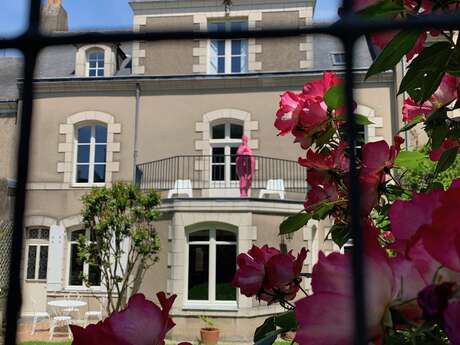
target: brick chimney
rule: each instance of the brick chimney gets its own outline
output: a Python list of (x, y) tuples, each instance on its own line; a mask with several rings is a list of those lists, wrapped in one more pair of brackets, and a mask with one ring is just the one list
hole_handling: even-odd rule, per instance
[(43, 6), (42, 11), (42, 17), (41, 30), (48, 33), (59, 32), (68, 32), (68, 18), (66, 10), (62, 7), (62, 0), (48, 0), (47, 5)]

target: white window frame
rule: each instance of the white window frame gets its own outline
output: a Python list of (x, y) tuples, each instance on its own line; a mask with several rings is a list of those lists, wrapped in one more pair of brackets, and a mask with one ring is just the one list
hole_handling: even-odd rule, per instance
[[(207, 49), (208, 62), (207, 67), (207, 74), (216, 74), (220, 75), (231, 74), (241, 74), (248, 73), (249, 56), (249, 40), (244, 38), (240, 39), (235, 39), (215, 40), (213, 41), (225, 41), (225, 72), (221, 73), (212, 70), (212, 65), (211, 61), (212, 55), (211, 43), (213, 40), (208, 40)], [(246, 56), (242, 55), (232, 55), (232, 42), (233, 40), (245, 42), (247, 49)], [(234, 22), (248, 22), (247, 18), (238, 19), (234, 18), (236, 19), (226, 20), (227, 19), (209, 21), (207, 25), (214, 23), (225, 23), (225, 31), (230, 32), (231, 30), (231, 24)], [(232, 72), (232, 56), (241, 56), (241, 65), (246, 66), (246, 70), (240, 70), (240, 72)], [(217, 66), (218, 69), (218, 63)]]
[[(185, 303), (182, 309), (201, 310), (215, 310), (234, 311), (238, 310), (238, 305), (239, 293), (237, 289), (236, 293), (236, 299), (233, 301), (218, 301), (215, 299), (216, 271), (216, 251), (217, 245), (234, 245), (236, 248), (236, 253), (238, 253), (238, 235), (237, 231), (220, 226), (210, 226), (212, 227), (194, 229), (188, 233), (186, 238), (185, 259), (185, 272), (184, 276), (185, 284)], [(189, 258), (189, 251), (190, 245), (189, 236), (193, 233), (204, 230), (209, 231), (209, 241), (194, 241), (192, 245), (209, 245), (209, 260), (208, 295), (208, 300), (189, 300), (188, 295)], [(229, 231), (236, 235), (236, 239), (234, 242), (218, 241), (216, 239), (216, 234), (217, 230)]]
[[(106, 59), (104, 50), (99, 48), (93, 48), (89, 50), (88, 50), (86, 54), (87, 54), (86, 59), (86, 75), (87, 77), (96, 78), (100, 78), (105, 77), (106, 73), (105, 72), (105, 63)], [(96, 59), (96, 67), (91, 68), (90, 65), (90, 60), (91, 54), (95, 54), (96, 53), (102, 53), (103, 57), (103, 60)], [(96, 71), (96, 75), (94, 76), (90, 76), (90, 72), (91, 70), (95, 70)], [(102, 76), (99, 76), (98, 73), (99, 70), (102, 70), (103, 74)], [(102, 61), (102, 65), (101, 67), (101, 63)]]
[[(230, 133), (231, 135), (231, 125), (238, 125), (242, 127), (242, 131), (244, 135), (244, 123), (236, 121), (228, 120), (222, 120), (218, 121), (215, 121), (210, 124), (210, 137), (209, 141), (210, 145), (210, 176), (211, 184), (216, 187), (223, 186), (222, 183), (226, 187), (232, 187), (239, 188), (239, 180), (231, 180), (231, 165), (237, 164), (231, 162), (231, 148), (238, 148), (242, 143), (242, 139), (232, 139)], [(222, 181), (215, 180), (217, 181), (212, 180), (212, 170), (213, 164), (212, 160), (213, 154), (213, 148), (221, 148), (224, 147), (225, 163), (224, 161), (225, 169), (225, 179)], [(213, 126), (225, 124), (225, 137), (222, 139), (213, 139)]]
[(331, 52), (330, 54), (333, 66), (345, 66), (346, 62), (338, 62), (336, 58), (338, 54), (339, 55), (344, 55), (345, 57), (345, 53), (343, 52), (335, 51), (337, 52)]
[[(85, 230), (85, 237), (90, 238), (90, 229), (72, 229), (74, 230), (69, 230), (68, 235), (67, 256), (67, 263), (66, 286), (66, 290), (93, 290), (97, 291), (102, 289), (102, 273), (101, 276), (101, 280), (100, 285), (92, 285), (89, 287), (82, 282), (82, 285), (70, 285), (71, 260), (71, 250), (72, 244), (77, 244), (79, 241), (72, 241), (72, 234), (73, 232)], [(88, 277), (89, 269), (89, 263), (83, 263), (83, 275)]]
[[(107, 182), (107, 138), (105, 143), (106, 149), (106, 156), (105, 163), (95, 162), (95, 157), (96, 145), (104, 145), (104, 143), (96, 143), (96, 126), (101, 126), (105, 127), (108, 135), (108, 127), (106, 123), (82, 123), (75, 126), (74, 145), (74, 150), (73, 154), (74, 158), (73, 167), (73, 176), (72, 180), (75, 187), (101, 186), (105, 186)], [(88, 164), (84, 164), (78, 163), (78, 149), (79, 145), (84, 146), (90, 145), (89, 160)], [(84, 127), (91, 127), (91, 136), (90, 143), (79, 143), (78, 138), (78, 130)], [(77, 165), (88, 165), (88, 182), (77, 182)], [(94, 169), (96, 164), (99, 165), (106, 165), (104, 182), (94, 182)]]
[[(47, 282), (47, 277), (43, 279), (38, 279), (39, 271), (40, 257), (41, 247), (48, 247), (48, 259), (50, 254), (49, 249), (50, 249), (49, 242), (49, 233), (50, 229), (46, 227), (37, 227), (34, 226), (26, 228), (26, 249), (24, 276), (26, 281), (33, 282)], [(32, 246), (37, 247), (37, 250), (35, 259), (35, 263), (34, 278), (28, 278), (29, 255), (30, 247)], [(34, 239), (29, 239), (27, 232), (36, 228), (40, 233), (43, 229), (48, 231), (48, 239), (40, 239), (42, 238)], [(46, 264), (46, 276), (48, 276), (48, 261)]]

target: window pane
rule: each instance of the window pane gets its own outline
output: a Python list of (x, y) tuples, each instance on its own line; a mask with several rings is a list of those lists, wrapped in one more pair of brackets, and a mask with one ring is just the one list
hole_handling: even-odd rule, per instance
[(232, 73), (240, 73), (241, 71), (241, 57), (239, 56), (237, 57), (232, 57), (231, 62), (232, 60)]
[(47, 271), (48, 251), (48, 246), (40, 246), (40, 250), (39, 265), (38, 279), (46, 279), (47, 277)]
[(217, 73), (225, 73), (225, 57), (219, 57), (218, 60)]
[(97, 62), (95, 61), (89, 61), (89, 68), (93, 69), (96, 68), (97, 64)]
[(217, 230), (216, 233), (216, 240), (219, 241), (232, 242), (236, 242), (236, 234), (230, 231), (221, 230)]
[(37, 250), (37, 246), (29, 246), (28, 254), (27, 271), (27, 279), (35, 279), (35, 270), (36, 260)]
[(40, 231), (39, 237), (40, 239), (49, 240), (49, 229), (42, 228)]
[(241, 139), (243, 135), (243, 126), (235, 124), (231, 124), (230, 131), (230, 137), (233, 139)]
[(236, 163), (236, 157), (238, 156), (236, 156), (238, 148), (239, 147), (231, 147), (230, 149), (231, 159), (231, 163)]
[(231, 31), (236, 31), (236, 32), (244, 30), (247, 30), (247, 22), (242, 21), (240, 22), (231, 22)]
[(39, 229), (37, 228), (30, 228), (29, 230), (28, 228), (27, 234), (28, 234), (27, 238), (30, 239), (38, 239), (39, 237)]
[(220, 56), (224, 56), (225, 54), (225, 41), (223, 40), (218, 40), (217, 43), (217, 54)]
[(106, 146), (105, 144), (101, 145), (100, 144), (95, 146), (95, 162), (98, 163), (105, 163), (106, 161)]
[(231, 51), (232, 49), (232, 55), (241, 55), (241, 40), (232, 40)]
[(223, 22), (215, 22), (213, 23), (209, 23), (208, 26), (208, 30), (211, 32), (221, 32), (225, 31), (225, 23)]
[(80, 127), (78, 130), (78, 142), (81, 143), (90, 143), (91, 135), (91, 126), (87, 126), (83, 127)]
[(189, 245), (189, 264), (188, 287), (188, 300), (208, 300), (208, 292), (209, 288), (208, 284), (209, 274), (209, 245)]
[(97, 72), (97, 76), (99, 77), (103, 77), (104, 75), (104, 69), (98, 69)]
[(104, 165), (100, 164), (96, 164), (94, 167), (94, 182), (97, 183), (101, 183), (105, 182), (105, 178), (106, 168), (105, 163)]
[(88, 177), (89, 175), (89, 166), (87, 165), (77, 165), (77, 175), (76, 182), (79, 183), (88, 183), (89, 181)]
[(105, 126), (97, 125), (95, 127), (95, 135), (96, 143), (106, 143), (107, 141), (107, 129)]
[(219, 124), (221, 125), (216, 125), (212, 127), (212, 139), (224, 139), (225, 137), (225, 124)]
[(201, 231), (197, 231), (190, 234), (189, 235), (189, 240), (190, 242), (205, 241), (209, 241), (209, 231), (207, 230), (203, 230)]
[(215, 181), (224, 181), (225, 179), (225, 165), (215, 165), (213, 166), (212, 167), (212, 180)]
[(78, 149), (77, 160), (78, 163), (87, 163), (89, 162), (90, 150), (90, 145), (78, 145)]
[(91, 286), (100, 286), (101, 280), (101, 270), (99, 266), (91, 265), (90, 264), (88, 271), (88, 280)]
[(85, 230), (79, 230), (75, 231), (72, 231), (71, 234), (71, 241), (78, 241), (81, 236), (85, 236)]
[(83, 265), (78, 257), (78, 251), (77, 244), (71, 244), (70, 263), (69, 281), (69, 285), (82, 285), (83, 281), (81, 276), (83, 272)]
[(96, 70), (94, 69), (90, 70), (89, 71), (89, 76), (91, 77), (95, 77), (96, 75)]
[(236, 245), (216, 245), (216, 300), (225, 301), (231, 301), (236, 300), (236, 289), (231, 287), (230, 284), (232, 280), (236, 270)]
[(225, 151), (224, 147), (214, 147), (212, 150), (212, 163), (222, 163), (222, 165), (225, 161), (225, 154), (224, 156)]

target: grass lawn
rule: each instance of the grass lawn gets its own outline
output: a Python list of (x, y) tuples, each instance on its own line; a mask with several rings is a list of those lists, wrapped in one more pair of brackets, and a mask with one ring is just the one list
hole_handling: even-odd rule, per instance
[(70, 341), (61, 342), (43, 341), (27, 341), (24, 343), (20, 343), (19, 345), (57, 345), (68, 345), (72, 344), (72, 341), (68, 340)]

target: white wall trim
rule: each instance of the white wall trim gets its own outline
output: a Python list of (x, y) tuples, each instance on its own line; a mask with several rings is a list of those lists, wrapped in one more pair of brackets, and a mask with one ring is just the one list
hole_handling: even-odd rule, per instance
[(202, 132), (202, 139), (195, 141), (195, 149), (202, 152), (205, 156), (209, 155), (210, 149), (210, 129), (211, 125), (214, 121), (226, 119), (239, 121), (243, 122), (244, 130), (244, 134), (248, 136), (249, 139), (248, 144), (251, 149), (256, 150), (259, 148), (259, 143), (257, 139), (252, 139), (252, 132), (257, 131), (259, 127), (259, 121), (251, 121), (251, 113), (237, 109), (226, 108), (209, 112), (202, 115), (202, 121), (196, 123), (195, 132)]
[(121, 123), (115, 123), (115, 118), (110, 114), (98, 111), (86, 111), (67, 116), (66, 123), (59, 126), (59, 134), (65, 135), (65, 141), (58, 144), (58, 152), (64, 154), (64, 160), (57, 163), (57, 173), (63, 173), (63, 182), (62, 186), (65, 189), (69, 188), (73, 185), (74, 152), (75, 126), (80, 123), (89, 122), (100, 122), (107, 125), (107, 148), (106, 171), (106, 184), (110, 186), (112, 179), (112, 174), (119, 171), (120, 167), (120, 161), (114, 161), (113, 156), (115, 152), (120, 152), (121, 145), (119, 141), (115, 142), (115, 134), (121, 134)]
[(50, 227), (57, 224), (57, 220), (51, 217), (43, 216), (26, 216), (24, 220), (24, 227), (41, 226)]

